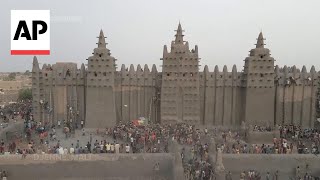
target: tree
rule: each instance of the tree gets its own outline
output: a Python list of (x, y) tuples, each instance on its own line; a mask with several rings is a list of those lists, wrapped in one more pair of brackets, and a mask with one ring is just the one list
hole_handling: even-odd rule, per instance
[(25, 101), (28, 100), (32, 100), (32, 90), (30, 89), (21, 89), (19, 92), (18, 100), (22, 101), (21, 100)]
[(30, 71), (29, 70), (25, 70), (27, 71), (23, 74), (26, 75), (30, 75)]
[(16, 73), (10, 73), (10, 74), (2, 79), (5, 81), (14, 81), (16, 78)]
[(9, 79), (11, 80), (15, 80), (16, 76), (16, 73), (10, 73), (8, 76)]

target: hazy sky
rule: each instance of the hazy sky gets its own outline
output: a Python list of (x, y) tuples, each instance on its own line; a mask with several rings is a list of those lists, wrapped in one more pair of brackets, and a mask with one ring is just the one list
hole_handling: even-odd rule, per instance
[(199, 46), (199, 55), (201, 59), (202, 71), (205, 64), (209, 66), (209, 70), (213, 71), (215, 64), (222, 70), (222, 65), (227, 65), (230, 71), (233, 64), (237, 65), (238, 71), (242, 70), (243, 61), (253, 47), (261, 29), (266, 39), (266, 47), (271, 50), (271, 55), (275, 58), (278, 65), (295, 65), (300, 68), (305, 64), (310, 71), (311, 65), (315, 65), (318, 71), (320, 67), (319, 59), (320, 45), (320, 0), (298, 0), (156, 0), (46, 0), (0, 0), (0, 71), (24, 71), (31, 68), (32, 56), (10, 56), (10, 10), (15, 9), (51, 9), (51, 56), (38, 56), (41, 67), (44, 63), (69, 62), (86, 63), (86, 58), (90, 56), (96, 46), (97, 39), (100, 29), (103, 29), (109, 49), (114, 57), (118, 59), (117, 63), (119, 68), (124, 63), (127, 67), (131, 64), (146, 64), (150, 65), (155, 64), (160, 67), (163, 48), (165, 44), (169, 46), (174, 37), (179, 19), (185, 32), (185, 40), (189, 41), (190, 47)]

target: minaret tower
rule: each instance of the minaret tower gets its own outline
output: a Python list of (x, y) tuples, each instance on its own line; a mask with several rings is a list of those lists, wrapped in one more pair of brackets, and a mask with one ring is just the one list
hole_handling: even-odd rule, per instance
[(249, 56), (245, 60), (244, 71), (243, 76), (244, 74), (245, 97), (244, 120), (247, 124), (256, 125), (267, 125), (274, 126), (274, 62), (275, 61), (270, 55), (270, 50), (264, 47), (265, 46), (262, 32), (260, 32), (257, 41), (256, 48), (251, 50)]
[(171, 44), (171, 50), (169, 53), (165, 44), (163, 54), (162, 82), (161, 93), (161, 123), (169, 123), (186, 122), (192, 124), (199, 124), (200, 122), (199, 76), (199, 67), (198, 48), (196, 45), (194, 50), (189, 51), (189, 43), (183, 40), (183, 32), (180, 22), (176, 31), (175, 40)]
[(36, 56), (35, 55), (33, 59), (32, 74), (32, 90), (33, 104), (32, 102), (33, 114), (34, 120), (38, 122), (42, 122), (43, 120), (43, 103), (41, 96), (42, 98), (43, 91), (41, 86), (42, 82), (42, 73), (39, 67), (39, 64)]
[(114, 80), (116, 68), (115, 67), (115, 58), (111, 56), (110, 50), (106, 48), (106, 44), (104, 35), (102, 29), (98, 38), (98, 47), (94, 49), (93, 55), (88, 58), (87, 80), (86, 95), (86, 122), (85, 126), (88, 128), (101, 128), (110, 127), (116, 124), (115, 98), (114, 93)]

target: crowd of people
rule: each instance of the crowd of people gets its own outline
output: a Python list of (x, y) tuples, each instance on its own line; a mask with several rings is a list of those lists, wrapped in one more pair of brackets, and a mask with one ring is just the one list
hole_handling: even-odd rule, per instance
[(298, 140), (300, 139), (314, 141), (318, 143), (319, 143), (320, 137), (320, 135), (319, 130), (310, 128), (306, 128), (304, 129), (299, 126), (291, 125), (284, 125), (278, 127), (280, 132), (280, 137), (285, 138), (290, 138), (294, 140)]
[(0, 176), (1, 180), (7, 180), (7, 178), (8, 176), (6, 171), (4, 170), (2, 171), (0, 171)]
[(293, 143), (288, 143), (287, 140), (274, 138), (273, 143), (267, 144), (251, 144), (236, 142), (238, 143), (233, 143), (232, 145), (224, 144), (221, 145), (221, 150), (222, 148), (223, 153), (242, 154), (244, 153), (247, 154), (289, 154), (293, 153), (294, 146)]
[[(128, 153), (130, 152), (135, 153), (139, 153), (143, 152), (152, 153), (169, 152), (168, 146), (171, 139), (177, 139), (181, 143), (187, 143), (186, 138), (184, 138), (185, 133), (191, 133), (183, 128), (188, 127), (184, 125), (176, 125), (176, 129), (170, 126), (161, 126), (158, 124), (139, 126), (135, 125), (131, 122), (126, 123), (122, 123), (112, 128), (107, 128), (104, 134), (101, 133), (101, 130), (97, 129), (97, 135), (109, 136), (113, 138), (113, 142), (107, 142), (107, 140), (101, 141), (96, 140), (93, 144), (92, 139), (92, 133), (90, 133), (90, 139), (88, 143), (80, 146), (78, 141), (73, 143), (77, 145), (72, 144), (68, 147), (62, 147), (59, 139), (55, 146), (50, 146), (48, 141), (56, 141), (56, 130), (54, 126), (49, 131), (46, 124), (36, 123), (32, 120), (26, 121), (26, 131), (27, 137), (31, 137), (31, 133), (38, 134), (40, 141), (40, 145), (43, 145), (46, 153), (57, 153), (59, 154), (72, 152), (77, 154), (84, 153), (112, 153), (123, 152)], [(28, 148), (24, 149), (17, 149), (19, 154), (25, 154), (36, 153), (38, 148), (35, 143), (29, 138)], [(188, 143), (194, 141), (189, 139)], [(83, 135), (88, 134), (83, 131)]]
[[(120, 123), (112, 128), (98, 129), (95, 133), (106, 140), (93, 140), (93, 133), (87, 133), (82, 126), (82, 134), (89, 139), (86, 143), (78, 140), (65, 147), (63, 147), (56, 135), (56, 127), (47, 123), (36, 122), (33, 118), (31, 104), (29, 101), (24, 103), (16, 104), (0, 109), (0, 116), (3, 121), (19, 117), (24, 120), (25, 126), (25, 137), (28, 143), (26, 147), (20, 147), (16, 140), (6, 143), (2, 139), (0, 145), (0, 154), (7, 152), (14, 154), (20, 154), (25, 157), (29, 154), (39, 153), (58, 154), (76, 154), (99, 153), (168, 153), (170, 141), (177, 141), (181, 148), (181, 157), (185, 172), (185, 176), (191, 179), (208, 180), (214, 177), (213, 167), (209, 159), (209, 144), (207, 141), (212, 137), (221, 138), (223, 143), (219, 145), (223, 153), (229, 153), (238, 154), (242, 153), (263, 154), (288, 154), (297, 152), (300, 153), (311, 153), (318, 154), (320, 134), (317, 130), (311, 129), (303, 129), (298, 126), (289, 125), (287, 126), (279, 126), (280, 138), (275, 138), (268, 144), (248, 144), (243, 141), (240, 132), (228, 130), (229, 131), (221, 131), (216, 129), (210, 134), (206, 128), (201, 130), (192, 125), (181, 123), (170, 125), (151, 124), (137, 125), (132, 122)], [(261, 179), (260, 173), (253, 170), (240, 173), (240, 179)], [(254, 126), (252, 131), (265, 132), (273, 131), (271, 127)], [(272, 175), (267, 172), (266, 179), (274, 179), (277, 173)], [(302, 177), (305, 179), (311, 178), (310, 174), (306, 174)], [(61, 122), (57, 129), (63, 129)], [(226, 179), (231, 177), (231, 174), (227, 173)], [(232, 139), (231, 143), (227, 139)]]
[(221, 147), (223, 151), (223, 153), (238, 154), (244, 154), (242, 153), (249, 154), (293, 154), (291, 153), (308, 154), (310, 153), (315, 154), (319, 154), (319, 150), (317, 146), (313, 143), (311, 144), (310, 148), (307, 147), (304, 142), (300, 141), (295, 146), (293, 142), (288, 143), (286, 139), (280, 139), (278, 140), (275, 138), (274, 142), (269, 144), (249, 144), (233, 143), (232, 145), (226, 144), (222, 144)]
[[(270, 139), (270, 143), (264, 144), (251, 144), (246, 142), (241, 139), (239, 132), (224, 131), (219, 135), (222, 140), (223, 138), (223, 143), (217, 145), (221, 147), (223, 153), (241, 154), (243, 153), (252, 154), (293, 154), (291, 153), (308, 154), (310, 153), (315, 154), (320, 154), (319, 144), (320, 146), (320, 134), (318, 130), (312, 129), (302, 129), (298, 126), (291, 126), (279, 126), (280, 138), (276, 138)], [(256, 126), (252, 129), (257, 129), (253, 131), (265, 132), (271, 130), (267, 127)], [(229, 140), (227, 143), (227, 139)]]
[[(240, 180), (261, 180), (261, 177), (260, 172), (259, 172), (255, 170), (247, 170), (249, 171), (244, 171), (240, 173)], [(268, 171), (266, 178), (267, 180), (271, 180), (271, 176), (270, 178), (269, 176), (270, 174)], [(232, 174), (230, 172), (226, 175), (228, 176), (228, 174)], [(225, 178), (228, 180), (232, 180), (229, 178), (229, 179)], [(276, 177), (275, 180), (277, 180)], [(269, 177), (270, 179), (268, 179)]]
[(26, 100), (28, 101), (14, 103), (6, 105), (7, 106), (0, 107), (0, 116), (3, 121), (4, 122), (6, 122), (10, 119), (14, 119), (18, 116), (19, 116), (23, 119), (25, 119), (27, 115), (28, 115), (31, 113), (32, 109), (31, 107), (32, 105), (30, 100)]
[[(209, 148), (207, 144), (202, 145), (201, 143), (197, 143), (199, 144), (195, 144), (191, 147), (190, 152), (186, 152), (186, 151), (183, 147), (181, 154), (183, 164), (184, 168), (184, 171), (186, 179), (203, 180), (207, 180), (212, 179), (214, 175), (213, 168), (209, 160)], [(186, 157), (185, 153), (186, 154), (190, 154), (189, 157)]]
[(254, 131), (263, 132), (271, 132), (272, 130), (271, 126), (261, 126), (255, 125), (252, 130)]
[[(177, 140), (178, 143), (184, 145), (194, 145), (199, 144), (200, 140), (200, 131), (195, 129), (194, 126), (190, 126), (186, 124), (177, 124), (173, 126), (169, 125), (162, 126), (158, 124), (149, 124), (141, 126), (135, 125), (131, 122), (125, 123), (120, 123), (112, 128), (107, 128), (103, 134), (101, 130), (97, 130), (97, 134), (113, 138), (113, 142), (99, 141), (92, 142), (92, 134), (90, 134), (90, 142), (81, 146), (79, 145), (79, 141), (72, 144), (68, 147), (62, 147), (59, 140), (56, 137), (56, 129), (54, 126), (50, 127), (47, 123), (35, 122), (31, 114), (24, 116), (25, 130), (25, 137), (28, 143), (27, 147), (22, 148), (17, 146), (16, 141), (14, 141), (6, 145), (5, 146), (3, 141), (0, 150), (2, 152), (7, 151), (11, 153), (26, 154), (36, 153), (39, 149), (46, 153), (57, 153), (61, 154), (63, 148), (63, 152), (84, 153), (107, 153), (126, 152), (139, 153), (143, 152), (152, 153), (169, 152), (169, 140)], [(51, 141), (58, 141), (53, 147)], [(35, 143), (34, 139), (38, 139), (40, 143)], [(87, 134), (84, 131), (83, 134)]]
[(136, 125), (130, 121), (126, 123), (120, 123), (116, 127), (106, 129), (105, 134), (111, 137), (115, 140), (118, 140), (130, 144), (133, 153), (140, 153), (142, 152), (153, 153), (168, 152), (169, 128), (160, 126), (159, 124)]
[(280, 137), (289, 139), (296, 143), (298, 152), (300, 154), (310, 153), (315, 154), (319, 154), (320, 148), (319, 150), (320, 142), (320, 134), (319, 130), (309, 128), (303, 129), (299, 126), (290, 125), (288, 126), (279, 126), (280, 133)]

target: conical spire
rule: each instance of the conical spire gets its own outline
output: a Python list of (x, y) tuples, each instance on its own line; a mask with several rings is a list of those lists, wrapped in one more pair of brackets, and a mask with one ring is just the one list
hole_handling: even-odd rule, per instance
[(302, 73), (306, 73), (307, 72), (306, 67), (307, 66), (303, 66), (302, 69)]
[(40, 68), (39, 69), (39, 64), (36, 56), (34, 56), (33, 60), (33, 64), (32, 71), (34, 72), (39, 70)]
[(121, 71), (124, 72), (126, 71), (126, 68), (124, 64), (122, 64), (121, 67)]
[(85, 74), (85, 67), (84, 63), (81, 64), (80, 73), (80, 77), (83, 78), (84, 78)]
[(180, 22), (179, 21), (178, 29), (175, 31), (177, 32), (175, 36), (175, 42), (176, 44), (180, 44), (183, 43), (183, 35), (184, 37), (183, 32)]
[(208, 73), (209, 71), (207, 64), (206, 66), (205, 64), (204, 71), (204, 72)]
[(163, 52), (163, 57), (165, 57), (166, 56), (168, 52), (167, 47), (168, 46), (164, 45)]
[(103, 32), (101, 28), (100, 33), (98, 39), (99, 39), (98, 42), (98, 48), (106, 48), (105, 37)]
[(237, 68), (235, 64), (234, 64), (232, 68), (232, 73), (235, 74), (237, 73)]
[(315, 68), (313, 64), (310, 71), (310, 73), (315, 73), (315, 71), (316, 73)]
[(157, 73), (157, 69), (155, 63), (154, 65), (153, 63), (151, 72), (156, 73)]
[(278, 65), (276, 65), (275, 68), (275, 74), (278, 75), (280, 74), (280, 70)]
[(81, 71), (85, 71), (85, 66), (83, 62), (81, 65)]
[(150, 71), (147, 64), (145, 64), (144, 68), (144, 72), (147, 73), (151, 72)]
[(256, 48), (264, 48), (264, 44), (265, 46), (264, 42), (265, 38), (264, 40), (262, 32), (260, 32), (258, 37), (257, 40)]
[(47, 64), (43, 64), (42, 69), (42, 70), (46, 70), (48, 68)]

